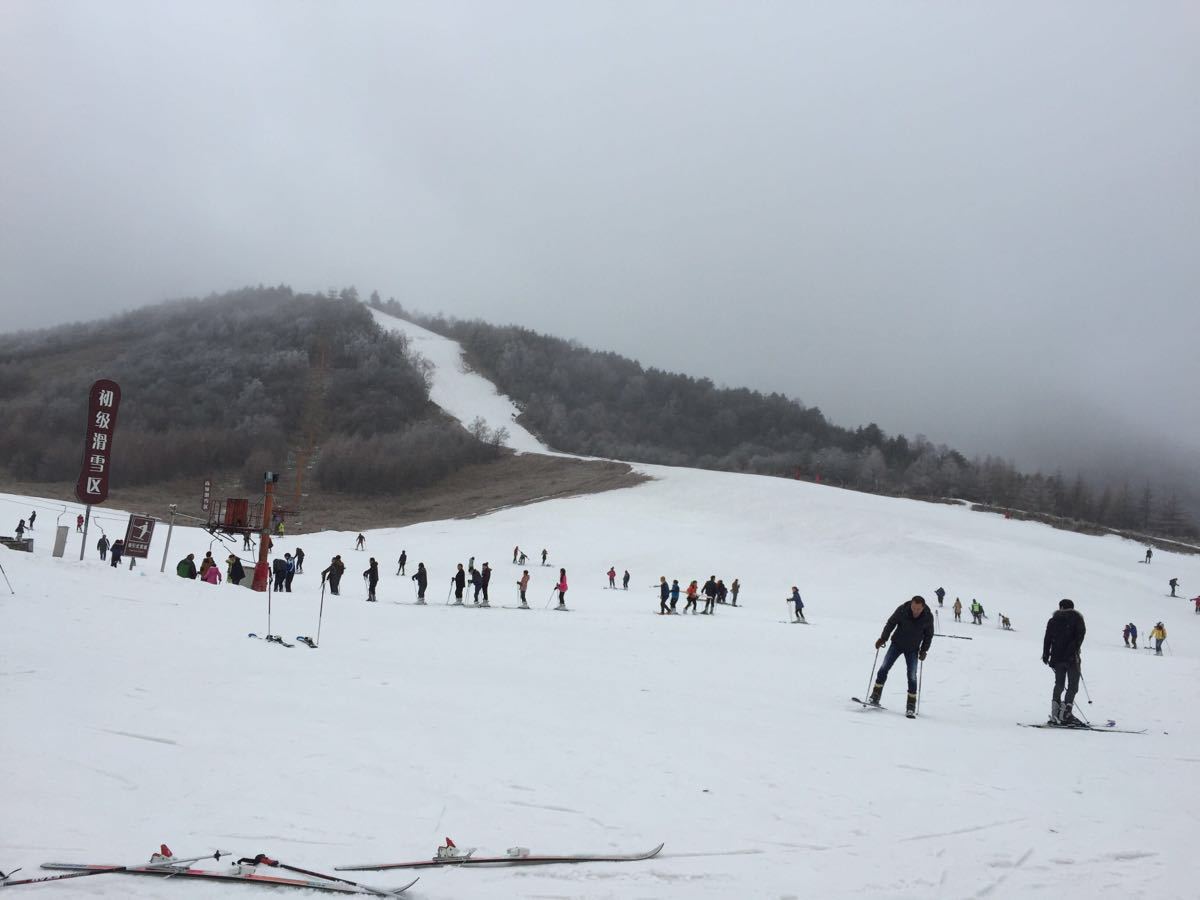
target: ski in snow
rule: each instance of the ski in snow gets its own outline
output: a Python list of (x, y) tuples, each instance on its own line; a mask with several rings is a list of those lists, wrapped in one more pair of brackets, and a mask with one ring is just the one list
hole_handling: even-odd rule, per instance
[(886, 710), (887, 708), (880, 705), (868, 702), (856, 697), (852, 697), (849, 699), (859, 704), (865, 709), (880, 710)]
[(270, 643), (278, 644), (284, 647), (294, 647), (294, 644), (284, 641), (280, 635), (268, 635), (261, 638), (255, 633), (249, 633), (247, 638), (260, 639)]
[(1022, 727), (1067, 731), (1086, 731), (1131, 734), (1146, 734), (1148, 730), (1144, 729), (1139, 730), (1133, 729), (1120, 729), (1113, 726), (1098, 726), (1092, 725), (1068, 726), (1052, 724), (1048, 723), (1016, 723)]
[(308, 636), (297, 636), (296, 641), (305, 645), (317, 650), (318, 646), (314, 639)]
[[(19, 885), (41, 883), (81, 877), (124, 872), (132, 867), (121, 865), (111, 866), (90, 866), (86, 870), (72, 871), (65, 874), (26, 878), (13, 880), (11, 876), (21, 869), (15, 869), (6, 874), (0, 874), (0, 887), (7, 887)], [(173, 858), (165, 844), (161, 848), (161, 852), (153, 855), (149, 864), (139, 867), (146, 868), (161, 868), (165, 866), (180, 866), (208, 859), (220, 860), (221, 857), (231, 855), (228, 851), (216, 851), (200, 856), (184, 858)], [(42, 868), (53, 868), (55, 864), (44, 864)]]
[(100, 874), (106, 872), (118, 872), (126, 874), (148, 875), (174, 879), (183, 878), (206, 879), (214, 881), (239, 882), (281, 887), (289, 887), (333, 893), (384, 896), (397, 896), (414, 884), (415, 880), (398, 888), (386, 889), (369, 889), (364, 886), (340, 882), (293, 878), (242, 871), (239, 866), (225, 872), (192, 868), (176, 864), (125, 866), (114, 866), (66, 863), (43, 863), (42, 868), (54, 870), (65, 870), (80, 874)]
[(935, 636), (956, 639), (969, 640), (973, 640), (973, 638), (969, 636), (952, 635), (944, 633), (935, 633)]
[(664, 843), (650, 850), (636, 853), (621, 854), (532, 855), (523, 848), (513, 848), (508, 855), (485, 857), (474, 856), (474, 850), (465, 850), (456, 855), (440, 855), (435, 858), (408, 862), (335, 866), (335, 871), (368, 871), (456, 866), (473, 866), (490, 867), (584, 863), (593, 862), (622, 862), (646, 860), (653, 858), (662, 851)]

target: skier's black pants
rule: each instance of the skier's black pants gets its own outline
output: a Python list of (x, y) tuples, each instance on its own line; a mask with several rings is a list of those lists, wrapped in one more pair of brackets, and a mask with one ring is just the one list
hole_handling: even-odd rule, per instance
[(663, 614), (668, 614), (668, 601), (665, 597), (660, 599), (660, 612)]
[(281, 592), (284, 588), (285, 574), (276, 574), (274, 577), (274, 581), (273, 590), (276, 592)]
[(287, 592), (291, 592), (292, 587), (292, 583), (294, 576), (294, 572), (290, 572), (285, 575), (284, 582), (284, 590)]
[(908, 687), (908, 692), (915, 694), (917, 690), (918, 651), (914, 650), (900, 650), (894, 642), (889, 647), (876, 676), (876, 683), (881, 686), (885, 684), (889, 670), (902, 654), (906, 663)]
[[(1052, 697), (1053, 702), (1060, 702), (1060, 699), (1068, 705), (1072, 705), (1078, 690), (1080, 679), (1080, 667), (1078, 662), (1057, 663), (1053, 667), (1055, 674), (1054, 691)], [(1065, 699), (1062, 695), (1065, 683), (1066, 690)]]

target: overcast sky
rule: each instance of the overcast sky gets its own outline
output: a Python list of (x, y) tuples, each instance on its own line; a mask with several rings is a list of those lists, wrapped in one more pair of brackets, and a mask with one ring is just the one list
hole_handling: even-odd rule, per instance
[(528, 326), (726, 384), (786, 392), (847, 425), (867, 423), (1041, 466), (1112, 452), (1144, 464), (1144, 450), (1200, 467), (1200, 4), (1193, 2), (504, 2), (0, 2), (0, 303), (5, 331), (89, 318), (171, 297), (284, 281), (300, 291), (354, 285), (422, 310)]

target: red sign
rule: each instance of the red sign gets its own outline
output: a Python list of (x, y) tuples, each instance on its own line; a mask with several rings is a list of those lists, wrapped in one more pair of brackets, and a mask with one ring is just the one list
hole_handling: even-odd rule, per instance
[(76, 497), (83, 503), (93, 505), (103, 503), (108, 497), (108, 483), (112, 446), (120, 397), (120, 388), (113, 380), (102, 379), (95, 382), (90, 389), (88, 415), (81, 469), (75, 490)]
[(207, 511), (210, 509), (211, 497), (211, 490), (212, 484), (211, 479), (204, 479), (203, 486), (201, 508), (202, 511)]
[(155, 521), (152, 517), (142, 515), (132, 514), (128, 523), (124, 543), (124, 556), (144, 559), (148, 557), (150, 543), (153, 532)]

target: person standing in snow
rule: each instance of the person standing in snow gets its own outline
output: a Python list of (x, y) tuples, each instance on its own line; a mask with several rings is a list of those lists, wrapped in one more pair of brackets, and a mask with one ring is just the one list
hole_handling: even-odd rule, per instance
[(1137, 649), (1138, 629), (1134, 623), (1129, 623), (1130, 639), (1132, 649)]
[(118, 566), (123, 556), (125, 547), (123, 539), (119, 538), (111, 544), (110, 553), (110, 565), (114, 568)]
[(703, 593), (705, 600), (705, 607), (701, 614), (712, 615), (715, 609), (716, 591), (716, 582), (715, 575), (710, 575), (710, 577), (705, 583), (703, 589)]
[(622, 581), (622, 588), (627, 591), (629, 583), (631, 577), (628, 570), (624, 570)]
[(194, 561), (194, 554), (190, 553), (177, 564), (176, 572), (179, 577), (190, 579), (196, 579), (197, 575), (197, 570)]
[(376, 589), (379, 579), (378, 564), (374, 557), (370, 558), (368, 569), (363, 572), (363, 577), (367, 582), (368, 592), (367, 601), (372, 602), (376, 602)]
[(397, 575), (404, 575), (406, 574), (405, 570), (407, 561), (407, 555), (406, 550), (403, 549), (398, 560), (398, 570)]
[(293, 556), (289, 553), (285, 553), (286, 570), (284, 582), (284, 588), (285, 592), (291, 592), (293, 579), (296, 573), (296, 562)]
[(490, 606), (489, 597), (489, 586), (492, 575), (492, 570), (488, 562), (484, 561), (480, 575), (481, 589), (483, 598), (481, 606)]
[(944, 605), (943, 600), (944, 600), (945, 592), (944, 588), (940, 587), (935, 591), (936, 598), (937, 596), (938, 606), (941, 607)]
[(214, 564), (207, 569), (202, 579), (206, 583), (215, 585), (221, 583), (221, 573), (218, 565)]
[(519, 545), (515, 545), (513, 552), (513, 558), (512, 560), (513, 564), (517, 564), (518, 558), (520, 551)]
[(466, 579), (463, 564), (458, 563), (456, 574), (452, 577), (451, 582), (454, 588), (455, 605), (463, 605), (463, 594), (465, 589)]
[(204, 559), (201, 562), (199, 568), (199, 575), (202, 580), (212, 566), (216, 566), (216, 562), (212, 557), (211, 551), (206, 551)]
[(689, 585), (686, 591), (686, 599), (684, 613), (685, 615), (690, 608), (694, 616), (697, 613), (698, 587), (696, 580), (692, 580)]
[(419, 561), (417, 573), (410, 579), (416, 582), (418, 591), (416, 603), (423, 606), (426, 603), (425, 596), (427, 585), (427, 573), (423, 563)]
[(1200, 595), (1196, 596), (1198, 597), (1193, 598), (1193, 602), (1195, 606), (1195, 613), (1200, 616)]
[(340, 581), (345, 569), (345, 565), (341, 559), (340, 555), (335, 555), (331, 560), (330, 565), (321, 573), (322, 581), (322, 585), (328, 582), (332, 596), (340, 596), (339, 589)]
[(34, 530), (34, 525), (37, 515), (36, 510), (32, 510), (28, 520), (28, 527), (30, 531)]
[(26, 529), (25, 519), (21, 518), (15, 530), (17, 540), (19, 541), (23, 540), (24, 533)]
[(607, 573), (609, 589), (615, 589), (616, 583), (616, 572), (615, 567), (610, 567)]
[(235, 555), (231, 555), (231, 559), (228, 576), (228, 581), (236, 586), (240, 586), (240, 584), (245, 577), (245, 570), (239, 558)]
[(660, 609), (659, 614), (664, 615), (668, 614), (668, 601), (670, 594), (670, 587), (667, 582), (665, 576), (660, 576), (659, 592), (660, 598)]
[(716, 602), (722, 605), (726, 604), (727, 590), (722, 579), (717, 579), (716, 586)]
[(517, 563), (522, 566), (526, 565), (527, 561), (527, 555), (522, 551), (519, 556)]
[(84, 516), (82, 514), (78, 514), (76, 522), (77, 528), (77, 533), (82, 533), (83, 529), (84, 520)]
[(106, 560), (107, 552), (109, 548), (109, 542), (106, 535), (102, 534), (97, 543), (97, 548), (99, 552), (100, 560), (105, 561)]
[(565, 609), (565, 595), (568, 589), (567, 576), (565, 568), (560, 568), (560, 573), (558, 582), (556, 586), (559, 597), (558, 609)]
[(1155, 643), (1155, 655), (1162, 656), (1162, 646), (1167, 637), (1167, 633), (1163, 621), (1158, 621), (1150, 633), (1150, 637)]
[(972, 599), (970, 609), (973, 619), (973, 624), (980, 625), (982, 624), (982, 619), (984, 616), (984, 608), (976, 599)]
[(1150, 564), (1152, 557), (1152, 547), (1147, 547), (1144, 560), (1146, 564)]
[(525, 569), (521, 578), (516, 583), (519, 589), (520, 604), (522, 608), (528, 608), (526, 593), (530, 579), (529, 571)]
[(277, 593), (284, 591), (284, 585), (287, 573), (287, 563), (285, 559), (281, 557), (276, 557), (272, 563), (272, 573), (273, 579), (272, 590)]
[(910, 717), (915, 717), (918, 686), (918, 662), (925, 659), (934, 635), (934, 618), (923, 597), (917, 594), (896, 609), (886, 622), (880, 637), (875, 643), (876, 650), (883, 648), (891, 635), (891, 643), (880, 667), (868, 703), (878, 706), (891, 667), (901, 655), (905, 658), (908, 690), (907, 695), (906, 714)]
[(737, 600), (740, 589), (740, 584), (739, 580), (735, 578), (730, 587), (731, 599), (731, 605), (736, 606), (738, 605)]
[(796, 621), (802, 622), (806, 622), (803, 612), (804, 604), (798, 590), (798, 586), (793, 586), (791, 596), (787, 599), (794, 603), (794, 614)]
[(357, 536), (354, 549), (357, 550), (365, 550), (365, 538), (364, 534), (360, 533)]
[(680, 586), (678, 580), (673, 579), (671, 589), (670, 612), (673, 616), (678, 614), (677, 607), (678, 600), (681, 592)]
[[(1048, 724), (1078, 726), (1084, 724), (1073, 715), (1073, 704), (1079, 685), (1081, 670), (1080, 654), (1086, 631), (1085, 620), (1075, 608), (1072, 600), (1064, 599), (1059, 602), (1059, 608), (1048, 620), (1044, 636), (1042, 662), (1054, 669), (1055, 677), (1051, 713)], [(1066, 689), (1065, 697), (1063, 693), (1064, 684)]]
[(1178, 585), (1178, 578), (1171, 578), (1168, 583), (1170, 588), (1170, 596), (1174, 598), (1176, 595), (1176, 589)]
[(962, 605), (960, 599), (956, 597), (953, 607), (954, 621), (961, 622)]
[(1123, 637), (1125, 646), (1129, 649), (1130, 643), (1130, 625), (1126, 624), (1123, 630)]
[(547, 565), (548, 551), (544, 548), (541, 553), (541, 565), (546, 566)]
[(296, 574), (303, 574), (304, 551), (299, 546), (296, 550), (294, 558), (296, 566), (295, 570)]
[(473, 593), (473, 601), (474, 605), (478, 606), (480, 602), (479, 597), (482, 585), (482, 579), (480, 574), (472, 564), (469, 568), (469, 575)]

